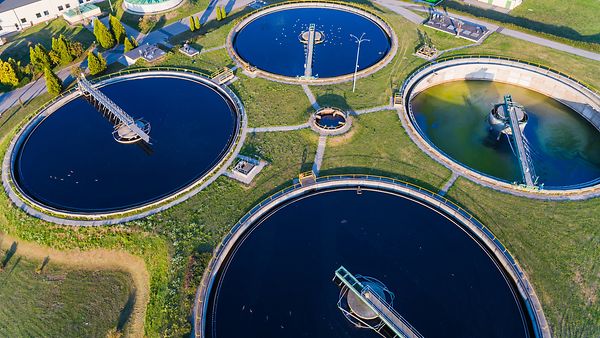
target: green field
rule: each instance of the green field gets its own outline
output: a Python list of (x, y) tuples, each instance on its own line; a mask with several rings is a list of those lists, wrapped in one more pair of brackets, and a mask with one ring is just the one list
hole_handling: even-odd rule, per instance
[(600, 20), (596, 17), (600, 10), (600, 1), (592, 0), (526, 0), (518, 7), (508, 13), (504, 13), (489, 9), (485, 9), (475, 6), (470, 6), (461, 1), (455, 0), (448, 0), (442, 4), (450, 9), (455, 10), (482, 18), (491, 20), (511, 28), (516, 28), (534, 34), (557, 40), (561, 42), (596, 51), (600, 51)]
[[(314, 160), (318, 137), (311, 129), (289, 132), (248, 134), (241, 154), (259, 157), (270, 162), (248, 187), (226, 177), (220, 177), (208, 187), (185, 202), (153, 216), (123, 225), (98, 228), (74, 228), (52, 225), (28, 216), (10, 204), (5, 194), (0, 194), (0, 231), (24, 240), (63, 250), (105, 248), (122, 250), (143, 258), (150, 276), (150, 297), (146, 314), (145, 332), (148, 337), (181, 337), (189, 334), (191, 309), (196, 289), (212, 250), (242, 215), (267, 196), (290, 185), (300, 172), (310, 170)], [(600, 304), (597, 297), (600, 284), (600, 228), (597, 221), (600, 216), (600, 199), (580, 202), (546, 202), (520, 198), (486, 189), (460, 178), (449, 191), (448, 197), (469, 210), (489, 226), (517, 259), (531, 279), (556, 337), (600, 337)], [(402, 179), (436, 191), (447, 181), (451, 172), (427, 156), (409, 139), (395, 111), (381, 111), (355, 117), (352, 131), (342, 136), (328, 138), (321, 174), (376, 174)], [(398, 35), (400, 46), (396, 57), (382, 70), (358, 81), (356, 93), (351, 92), (351, 83), (310, 87), (320, 104), (355, 110), (388, 104), (391, 96), (409, 73), (426, 62), (412, 55), (418, 42), (417, 26), (385, 10), (380, 10), (380, 14), (388, 20)], [(246, 77), (237, 69), (238, 80), (230, 86), (245, 105), (250, 126), (294, 125), (306, 122), (312, 109), (302, 87)], [(71, 270), (51, 265), (53, 274), (67, 274), (61, 285), (62, 291), (52, 294), (56, 301), (65, 304), (88, 291), (91, 276), (100, 275), (99, 292), (106, 304), (91, 304), (107, 315), (89, 320), (89, 331), (82, 332), (70, 327), (64, 328), (63, 336), (101, 336), (116, 326), (118, 315), (129, 294), (127, 276), (121, 273)], [(481, 45), (457, 51), (453, 54), (488, 54), (508, 56), (548, 65), (600, 88), (600, 63), (532, 44), (495, 33)], [(19, 315), (5, 319), (0, 306), (0, 336), (15, 336), (16, 325), (38, 337), (38, 328), (48, 326), (52, 334), (68, 321), (60, 317), (62, 312), (32, 322), (34, 307), (27, 302)], [(176, 51), (171, 52), (161, 65), (181, 66), (209, 73), (232, 62), (223, 48), (191, 59)], [(0, 299), (11, 296), (5, 291), (29, 300), (34, 296), (23, 285), (56, 285), (43, 280), (44, 275), (32, 273), (39, 262), (22, 260), (16, 266), (11, 276), (20, 276), (8, 291), (0, 285)], [(24, 107), (14, 108), (0, 115), (0, 155), (4, 154), (8, 142), (19, 124), (49, 97), (43, 94)], [(206, 25), (198, 34), (184, 34), (173, 39), (178, 43), (187, 40), (205, 49), (224, 45), (231, 22)], [(436, 46), (443, 49), (466, 45), (465, 41), (426, 29)], [(114, 297), (104, 293), (109, 280), (124, 286)], [(528, 0), (520, 10), (524, 10), (535, 0)], [(72, 310), (84, 305), (63, 306)], [(34, 295), (42, 297), (39, 287)], [(581, 35), (590, 33), (581, 28)], [(567, 19), (564, 24), (575, 24)]]
[(95, 39), (94, 35), (82, 25), (70, 26), (62, 17), (51, 21), (47, 24), (42, 23), (25, 30), (15, 36), (10, 38), (10, 42), (0, 47), (0, 57), (5, 60), (11, 57), (25, 64), (29, 63), (29, 47), (41, 43), (47, 50), (51, 50), (52, 37), (57, 37), (62, 33), (67, 39), (82, 42), (84, 50), (88, 48)]
[[(127, 273), (114, 271), (95, 271), (75, 270), (50, 262), (41, 274), (35, 272), (42, 262), (20, 257), (18, 250), (0, 273), (0, 298), (2, 302), (0, 309), (0, 337), (105, 337), (110, 330), (125, 329), (129, 315), (133, 292), (130, 278)], [(3, 260), (7, 252), (0, 250), (0, 256)]]

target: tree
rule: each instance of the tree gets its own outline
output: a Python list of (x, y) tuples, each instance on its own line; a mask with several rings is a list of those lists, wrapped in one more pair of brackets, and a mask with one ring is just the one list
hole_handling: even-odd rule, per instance
[(88, 54), (88, 68), (90, 72), (91, 75), (95, 75), (100, 73), (106, 70), (107, 66), (106, 61), (99, 52), (97, 56), (91, 50)]
[(194, 16), (194, 22), (195, 30), (199, 30), (201, 27), (200, 21), (198, 17)]
[(94, 21), (94, 34), (97, 40), (104, 49), (109, 49), (115, 46), (116, 41), (110, 30), (99, 20), (96, 18)]
[(217, 6), (216, 9), (216, 18), (219, 22), (222, 18), (222, 13), (220, 9), (220, 6)]
[(196, 28), (195, 27), (195, 21), (193, 16), (190, 16), (189, 19), (189, 27), (190, 31), (194, 32)]
[(54, 51), (58, 57), (59, 62), (56, 63), (64, 65), (71, 63), (74, 59), (69, 48), (69, 43), (62, 34), (57, 38), (52, 38), (52, 51)]
[(109, 20), (110, 28), (115, 39), (117, 44), (123, 42), (126, 37), (126, 32), (124, 27), (120, 21), (116, 17), (111, 14), (109, 16)]
[(18, 86), (20, 82), (21, 74), (20, 69), (20, 65), (13, 59), (9, 57), (8, 61), (4, 61), (0, 59), (0, 83), (14, 87)]
[(135, 47), (132, 42), (131, 42), (129, 38), (125, 38), (124, 43), (124, 52), (127, 52), (134, 49)]
[(49, 68), (45, 68), (44, 73), (45, 78), (46, 82), (46, 87), (49, 93), (53, 95), (58, 95), (62, 90), (62, 82), (54, 72)]
[(46, 49), (40, 44), (38, 44), (34, 47), (30, 47), (30, 62), (37, 70), (41, 71), (46, 68), (51, 68), (53, 64), (51, 59)]
[(132, 44), (136, 49), (139, 45), (136, 39), (132, 36), (130, 36), (130, 40)]

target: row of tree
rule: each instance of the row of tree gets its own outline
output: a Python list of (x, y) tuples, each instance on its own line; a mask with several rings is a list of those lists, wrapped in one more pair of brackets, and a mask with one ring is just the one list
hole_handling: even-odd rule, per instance
[(195, 16), (190, 16), (189, 19), (189, 27), (192, 32), (201, 28), (201, 26), (199, 18)]
[(227, 17), (227, 13), (225, 8), (223, 7), (225, 6), (217, 6), (216, 9), (216, 19), (219, 21), (224, 19)]
[(55, 66), (69, 64), (83, 53), (83, 48), (81, 43), (67, 40), (62, 34), (57, 38), (52, 38), (52, 49), (48, 51), (40, 44), (30, 47), (30, 64), (34, 69), (34, 71), (42, 71), (47, 68), (51, 68)]

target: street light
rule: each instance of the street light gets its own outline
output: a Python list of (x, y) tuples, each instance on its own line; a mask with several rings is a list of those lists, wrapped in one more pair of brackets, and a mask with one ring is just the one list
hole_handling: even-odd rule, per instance
[(365, 34), (366, 33), (361, 33), (363, 34), (359, 38), (352, 34), (350, 34), (351, 37), (355, 39), (356, 43), (358, 44), (356, 58), (355, 69), (353, 77), (353, 92), (355, 91), (356, 81), (357, 71), (359, 66), (358, 63), (359, 59), (360, 47), (361, 43), (365, 41), (370, 41), (369, 39), (365, 39), (363, 38)]

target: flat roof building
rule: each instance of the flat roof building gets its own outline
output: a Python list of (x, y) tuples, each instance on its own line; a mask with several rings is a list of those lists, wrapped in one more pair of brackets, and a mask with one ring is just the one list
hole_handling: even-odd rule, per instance
[[(0, 0), (0, 36), (25, 29), (40, 23), (49, 21), (63, 15), (63, 14), (71, 11), (75, 11), (82, 5), (94, 1), (92, 0)], [(90, 13), (88, 10), (86, 13)]]

